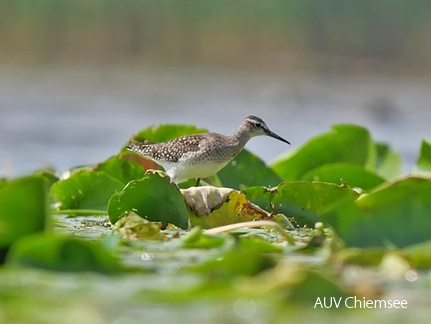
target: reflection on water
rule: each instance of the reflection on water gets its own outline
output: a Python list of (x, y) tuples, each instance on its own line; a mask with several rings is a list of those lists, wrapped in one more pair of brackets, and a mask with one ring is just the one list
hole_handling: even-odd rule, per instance
[[(220, 133), (230, 133), (234, 131), (243, 117), (252, 113), (262, 117), (272, 129), (292, 143), (291, 149), (299, 146), (315, 135), (328, 130), (331, 124), (343, 122), (359, 124), (370, 129), (375, 139), (388, 142), (402, 153), (408, 170), (414, 165), (421, 139), (431, 136), (429, 124), (431, 117), (429, 79), (401, 79), (381, 77), (345, 77), (313, 75), (284, 75), (188, 69), (165, 70), (147, 69), (138, 70), (124, 69), (53, 69), (14, 68), (3, 66), (0, 71), (0, 173), (16, 176), (49, 165), (61, 170), (78, 165), (98, 162), (116, 153), (133, 133), (152, 124), (167, 123), (179, 123), (194, 124)], [(283, 144), (267, 138), (255, 138), (246, 147), (268, 162), (287, 150)]]

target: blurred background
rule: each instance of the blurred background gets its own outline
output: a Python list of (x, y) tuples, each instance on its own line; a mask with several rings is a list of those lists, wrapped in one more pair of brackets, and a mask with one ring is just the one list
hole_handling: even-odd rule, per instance
[[(299, 147), (311, 137), (327, 130), (335, 123), (354, 123), (367, 127), (376, 140), (388, 142), (403, 154), (406, 173), (415, 162), (421, 139), (431, 137), (431, 36), (431, 2), (418, 0), (320, 0), (215, 1), (179, 0), (91, 0), (0, 0), (0, 176), (15, 176), (49, 166), (62, 170), (78, 165), (99, 162), (118, 152), (135, 132), (152, 124), (167, 123), (193, 124), (221, 133), (232, 133), (245, 115), (254, 114), (264, 119), (272, 130), (292, 142), (292, 148)], [(266, 138), (256, 138), (246, 147), (268, 163), (288, 149), (283, 143)]]

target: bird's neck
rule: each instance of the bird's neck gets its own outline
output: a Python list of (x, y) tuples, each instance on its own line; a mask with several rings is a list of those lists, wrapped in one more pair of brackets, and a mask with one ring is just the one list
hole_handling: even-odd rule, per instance
[(251, 138), (250, 132), (249, 132), (245, 129), (240, 127), (231, 137), (232, 140), (237, 143), (241, 148), (245, 146), (246, 144)]

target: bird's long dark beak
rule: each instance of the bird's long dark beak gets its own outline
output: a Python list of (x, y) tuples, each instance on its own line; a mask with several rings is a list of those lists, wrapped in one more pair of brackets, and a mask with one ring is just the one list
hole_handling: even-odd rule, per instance
[(286, 143), (290, 145), (291, 143), (280, 136), (269, 130), (268, 129), (267, 135), (271, 137)]

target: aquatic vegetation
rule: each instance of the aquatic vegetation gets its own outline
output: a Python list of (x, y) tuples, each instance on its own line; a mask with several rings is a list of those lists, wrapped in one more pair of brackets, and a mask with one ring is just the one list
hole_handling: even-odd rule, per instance
[[(401, 175), (401, 157), (388, 145), (375, 142), (367, 129), (354, 125), (335, 125), (329, 132), (311, 139), (301, 147), (282, 156), (270, 166), (251, 153), (245, 150), (215, 176), (205, 180), (206, 186), (192, 187), (194, 180), (177, 186), (157, 167), (119, 147), (119, 153), (96, 165), (72, 169), (56, 174), (46, 171), (15, 179), (2, 179), (0, 186), (0, 319), (25, 321), (34, 316), (44, 320), (52, 307), (57, 310), (50, 321), (57, 320), (73, 307), (102, 323), (125, 317), (130, 309), (176, 306), (172, 316), (186, 312), (189, 319), (200, 319), (214, 323), (230, 317), (246, 318), (257, 317), (273, 322), (282, 322), (287, 315), (298, 317), (298, 313), (337, 301), (344, 312), (350, 309), (349, 298), (357, 298), (361, 306), (367, 300), (392, 300), (395, 296), (408, 302), (408, 314), (423, 309), (413, 301), (426, 290), (431, 263), (429, 250), (431, 227), (431, 159), (429, 142), (423, 141), (415, 169), (409, 174)], [(189, 126), (164, 125), (143, 130), (136, 135), (141, 140), (158, 141), (202, 130)], [(30, 302), (30, 297), (35, 288), (39, 298)], [(234, 310), (221, 315), (215, 309)], [(157, 318), (150, 310), (147, 316)]]

